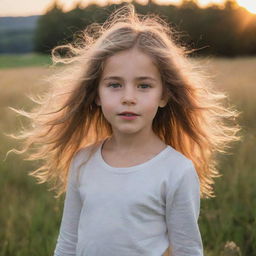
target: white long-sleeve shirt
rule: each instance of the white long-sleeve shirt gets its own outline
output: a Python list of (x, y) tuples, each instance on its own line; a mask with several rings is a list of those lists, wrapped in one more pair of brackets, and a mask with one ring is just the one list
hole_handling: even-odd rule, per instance
[(157, 155), (142, 164), (125, 168), (112, 167), (104, 161), (101, 152), (103, 140), (97, 147), (95, 152), (87, 163), (81, 166), (78, 182), (76, 178), (80, 164), (87, 159), (89, 150), (92, 146), (84, 148), (75, 155), (70, 165), (67, 188), (61, 225), (54, 256), (162, 256), (169, 246), (172, 248), (172, 256), (203, 256), (203, 247), (198, 222), (200, 207), (200, 188), (199, 179), (192, 161), (187, 158), (169, 145)]

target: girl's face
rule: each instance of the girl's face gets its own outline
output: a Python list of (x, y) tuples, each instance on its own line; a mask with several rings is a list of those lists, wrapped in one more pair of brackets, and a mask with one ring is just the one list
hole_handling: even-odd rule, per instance
[[(163, 90), (161, 81), (161, 77), (157, 67), (153, 64), (152, 59), (148, 56), (135, 48), (120, 52), (108, 58), (105, 63), (105, 67), (99, 83), (98, 94), (96, 102), (100, 106), (105, 117), (112, 127), (114, 133), (118, 132), (122, 134), (129, 134), (147, 131), (152, 128), (152, 123), (159, 107), (165, 107), (167, 100), (162, 99)], [(119, 115), (123, 112), (132, 112), (137, 114), (132, 116)]]

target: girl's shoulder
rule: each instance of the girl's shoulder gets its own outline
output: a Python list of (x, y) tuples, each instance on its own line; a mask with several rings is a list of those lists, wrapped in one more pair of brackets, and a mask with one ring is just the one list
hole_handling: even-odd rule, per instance
[(169, 144), (170, 151), (169, 149), (169, 154), (168, 154), (166, 159), (169, 165), (177, 167), (177, 169), (183, 169), (189, 167), (193, 167), (193, 163), (191, 159), (190, 159), (180, 152), (171, 146)]
[(96, 151), (97, 150), (99, 145), (100, 145), (101, 141), (86, 146), (81, 148), (73, 155), (72, 160), (74, 167), (76, 167), (84, 163), (85, 162), (87, 162), (90, 158)]
[(98, 147), (100, 142), (92, 144), (91, 144), (81, 148), (75, 152), (71, 160), (70, 167), (69, 176), (69, 180), (70, 178), (71, 182), (75, 182), (77, 178), (80, 179), (83, 172), (81, 169), (82, 167), (86, 165), (86, 164), (90, 159), (96, 151)]
[(170, 145), (171, 149), (166, 160), (167, 160), (166, 164), (172, 168), (168, 168), (169, 170), (169, 179), (173, 180), (177, 182), (177, 185), (181, 180), (188, 179), (193, 180), (199, 183), (199, 177), (194, 164), (193, 161), (180, 152), (176, 150), (172, 147)]

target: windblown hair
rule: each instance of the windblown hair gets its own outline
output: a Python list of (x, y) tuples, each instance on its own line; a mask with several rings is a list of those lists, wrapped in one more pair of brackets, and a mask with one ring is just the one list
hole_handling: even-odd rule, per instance
[[(160, 72), (164, 91), (170, 97), (167, 104), (164, 108), (159, 108), (153, 122), (153, 131), (167, 144), (171, 146), (193, 161), (200, 180), (201, 197), (215, 197), (212, 186), (215, 177), (219, 177), (216, 158), (217, 153), (227, 153), (226, 149), (230, 147), (229, 143), (240, 139), (237, 133), (240, 129), (237, 123), (233, 125), (225, 121), (234, 121), (239, 114), (236, 110), (223, 104), (227, 97), (225, 93), (216, 91), (212, 88), (210, 80), (204, 73), (200, 71), (197, 64), (188, 58), (189, 50), (180, 44), (176, 43), (175, 32), (163, 19), (156, 15), (144, 15), (136, 14), (133, 4), (128, 4), (115, 11), (103, 25), (93, 23), (82, 32), (82, 37), (68, 44), (55, 47), (52, 51), (52, 57), (54, 64), (59, 63), (66, 64), (48, 79), (51, 87), (45, 95), (39, 99), (31, 99), (40, 106), (35, 107), (29, 112), (11, 108), (16, 112), (30, 119), (32, 125), (17, 136), (11, 135), (15, 138), (25, 140), (21, 150), (11, 149), (18, 154), (29, 153), (27, 160), (42, 160), (43, 164), (37, 169), (30, 173), (39, 183), (53, 182), (51, 189), (56, 189), (58, 198), (66, 189), (68, 172), (73, 156), (81, 149), (90, 145), (95, 145), (112, 134), (112, 127), (104, 117), (100, 107), (96, 104), (95, 100), (98, 94), (98, 86), (106, 59), (121, 51), (131, 49), (135, 47), (151, 57)], [(65, 56), (59, 55), (60, 51), (65, 52)], [(32, 145), (34, 151), (28, 152)]]

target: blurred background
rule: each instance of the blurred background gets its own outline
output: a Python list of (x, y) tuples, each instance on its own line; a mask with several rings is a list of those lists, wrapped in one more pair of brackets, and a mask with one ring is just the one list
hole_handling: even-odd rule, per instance
[[(223, 177), (216, 179), (214, 186), (216, 198), (202, 200), (199, 222), (206, 256), (256, 255), (256, 188), (255, 184), (256, 152), (256, 18), (256, 0), (160, 0), (146, 1), (130, 1), (141, 14), (155, 13), (169, 23), (177, 32), (177, 41), (190, 49), (197, 49), (189, 58), (201, 65), (203, 71), (207, 73), (217, 89), (227, 93), (229, 105), (241, 112), (238, 122), (242, 128), (241, 132), (242, 140), (231, 145), (230, 154), (220, 155), (218, 168)], [(25, 94), (41, 94), (47, 87), (43, 80), (55, 70), (51, 66), (50, 50), (55, 46), (73, 41), (77, 33), (93, 22), (102, 24), (114, 10), (123, 5), (125, 1), (83, 1), (61, 0), (57, 1), (45, 0), (28, 0), (18, 1), (0, 0), (0, 169), (0, 200), (1, 204), (0, 219), (0, 256), (40, 256), (53, 255), (62, 214), (64, 195), (56, 200), (53, 193), (46, 184), (36, 184), (36, 180), (26, 174), (36, 168), (38, 164), (22, 160), (22, 157), (12, 154), (4, 161), (6, 152), (14, 147), (19, 148), (21, 144), (6, 137), (3, 133), (17, 133), (22, 127), (27, 125), (26, 120), (18, 116), (7, 107), (9, 106), (29, 111), (34, 105)]]

